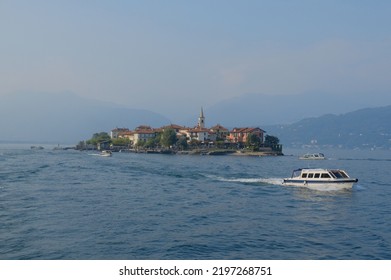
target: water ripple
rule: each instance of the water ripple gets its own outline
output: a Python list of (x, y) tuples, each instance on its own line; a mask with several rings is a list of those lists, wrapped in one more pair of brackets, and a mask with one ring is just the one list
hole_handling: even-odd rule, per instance
[(388, 160), (360, 159), (360, 155), (353, 155), (343, 160), (333, 160), (320, 163), (326, 166), (337, 163), (353, 174), (359, 174), (360, 183), (351, 190), (340, 192), (324, 192), (302, 188), (290, 188), (281, 186), (282, 178), (300, 163), (292, 157), (254, 158), (228, 156), (223, 157), (173, 156), (130, 154), (115, 153), (109, 160), (90, 156), (86, 153), (67, 152), (59, 153), (3, 150), (0, 163), (0, 257), (4, 259), (390, 259), (391, 245), (390, 221), (391, 209), (390, 202), (391, 192), (388, 175)]

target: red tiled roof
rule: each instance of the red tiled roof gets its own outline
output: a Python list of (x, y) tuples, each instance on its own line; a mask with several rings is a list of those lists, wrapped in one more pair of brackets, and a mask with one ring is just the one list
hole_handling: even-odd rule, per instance
[(153, 134), (157, 133), (153, 130), (138, 130), (134, 131), (134, 134)]
[(135, 133), (132, 131), (127, 130), (129, 131), (122, 131), (118, 133), (119, 136), (126, 135), (132, 135)]
[(186, 127), (174, 124), (171, 124), (169, 125), (161, 127), (164, 129), (165, 128), (170, 128), (182, 130), (182, 129), (186, 129)]
[(129, 129), (127, 128), (115, 128), (110, 131), (115, 132), (120, 132), (129, 131)]
[(233, 128), (232, 133), (251, 133), (258, 130), (261, 132), (266, 132), (258, 127), (254, 128), (245, 127), (247, 128)]
[(211, 126), (211, 130), (224, 130), (228, 131), (228, 129), (224, 127), (219, 124), (216, 125), (212, 127)]
[(137, 131), (140, 130), (152, 130), (152, 128), (150, 126), (146, 125), (141, 125), (137, 127), (136, 128), (135, 130)]

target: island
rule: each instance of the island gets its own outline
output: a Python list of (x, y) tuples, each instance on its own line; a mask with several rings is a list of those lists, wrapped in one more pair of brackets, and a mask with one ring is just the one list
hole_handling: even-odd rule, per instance
[(236, 127), (230, 130), (219, 124), (208, 128), (205, 125), (205, 117), (202, 107), (201, 109), (197, 124), (193, 127), (189, 127), (172, 124), (158, 128), (153, 128), (148, 125), (141, 125), (132, 130), (125, 128), (114, 128), (109, 133), (105, 132), (95, 133), (92, 138), (86, 141), (80, 141), (76, 148), (79, 150), (109, 150), (113, 152), (157, 153), (174, 154), (219, 155), (273, 156), (282, 155), (282, 147), (277, 136), (267, 135), (265, 131), (258, 127)]

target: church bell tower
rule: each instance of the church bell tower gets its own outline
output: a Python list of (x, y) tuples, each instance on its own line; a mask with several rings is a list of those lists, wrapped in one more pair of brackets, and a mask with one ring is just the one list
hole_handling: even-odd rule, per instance
[(198, 119), (198, 127), (201, 128), (205, 128), (205, 118), (203, 112), (203, 108), (201, 107), (200, 115)]

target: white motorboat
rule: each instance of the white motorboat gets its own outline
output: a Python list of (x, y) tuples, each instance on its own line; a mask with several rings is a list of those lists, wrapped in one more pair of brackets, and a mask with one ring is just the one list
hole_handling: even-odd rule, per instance
[(310, 154), (308, 153), (300, 157), (299, 158), (299, 159), (304, 160), (322, 160), (326, 159), (324, 154), (322, 153), (314, 153)]
[(320, 188), (343, 189), (347, 189), (352, 188), (354, 183), (358, 182), (358, 179), (349, 177), (346, 171), (339, 169), (297, 169), (293, 171), (291, 178), (283, 178), (283, 185), (290, 186), (295, 186), (311, 188)]
[(112, 152), (107, 150), (103, 150), (99, 155), (105, 157), (111, 157), (112, 156)]

